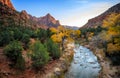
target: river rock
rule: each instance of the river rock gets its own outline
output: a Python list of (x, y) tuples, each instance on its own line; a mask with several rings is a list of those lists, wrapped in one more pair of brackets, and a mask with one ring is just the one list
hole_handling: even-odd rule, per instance
[(77, 64), (77, 61), (74, 61), (74, 64)]
[(83, 64), (80, 64), (80, 66), (83, 66)]
[(80, 58), (80, 56), (76, 56), (75, 58)]
[(57, 76), (61, 75), (61, 71), (60, 68), (55, 68), (54, 70), (54, 74)]

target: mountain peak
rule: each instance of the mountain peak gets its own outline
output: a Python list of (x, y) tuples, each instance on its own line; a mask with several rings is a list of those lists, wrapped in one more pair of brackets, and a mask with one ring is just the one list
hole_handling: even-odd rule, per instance
[(47, 19), (55, 20), (55, 18), (49, 13), (44, 16), (43, 17)]
[(12, 4), (10, 0), (0, 0), (0, 2), (1, 2), (5, 5), (6, 5), (10, 8), (14, 10), (15, 10), (15, 9)]
[(39, 18), (39, 23), (50, 27), (55, 27), (60, 26), (60, 24), (58, 20), (57, 20), (52, 16), (50, 15), (52, 14), (47, 13), (49, 14), (47, 14), (44, 16)]
[(23, 10), (22, 9), (21, 14), (27, 15), (29, 14), (25, 11), (27, 10)]
[(25, 18), (26, 20), (26, 18), (29, 19), (29, 14), (25, 11), (27, 10), (22, 10), (21, 13), (21, 17)]
[(48, 14), (45, 15), (47, 16), (51, 16), (49, 12)]

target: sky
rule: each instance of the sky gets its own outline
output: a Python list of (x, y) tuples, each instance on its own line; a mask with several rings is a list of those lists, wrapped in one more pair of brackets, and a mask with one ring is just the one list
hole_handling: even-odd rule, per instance
[(118, 3), (120, 3), (120, 1), (118, 0), (11, 0), (13, 4), (17, 11), (19, 11), (26, 10), (28, 14), (31, 14), (33, 16), (40, 17), (44, 16), (49, 13), (56, 19), (59, 20), (62, 25), (76, 26), (80, 27), (87, 23), (88, 20), (97, 16), (104, 12), (109, 8)]

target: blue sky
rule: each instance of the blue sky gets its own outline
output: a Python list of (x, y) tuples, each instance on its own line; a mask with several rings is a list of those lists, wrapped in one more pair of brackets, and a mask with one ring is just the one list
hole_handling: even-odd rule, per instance
[(88, 20), (89, 19), (93, 18), (93, 17), (97, 16), (107, 10), (107, 9), (120, 2), (119, 0), (11, 0), (14, 6), (18, 11), (25, 10), (30, 14), (37, 17), (45, 16), (48, 12), (49, 13), (57, 19), (61, 21), (59, 22), (64, 25), (76, 26), (80, 26), (79, 27), (85, 24)]

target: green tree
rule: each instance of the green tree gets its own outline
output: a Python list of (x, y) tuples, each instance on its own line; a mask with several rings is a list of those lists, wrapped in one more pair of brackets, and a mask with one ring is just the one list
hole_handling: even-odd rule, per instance
[(25, 69), (25, 61), (23, 57), (22, 56), (22, 51), (23, 49), (21, 43), (18, 41), (14, 41), (10, 42), (4, 49), (4, 52), (5, 54), (8, 58), (8, 60), (9, 58), (12, 63), (11, 65), (15, 67), (16, 68), (23, 70)]
[(21, 41), (26, 44), (30, 41), (30, 36), (27, 34), (23, 34)]
[(52, 39), (48, 39), (46, 43), (47, 49), (50, 54), (50, 57), (51, 55), (53, 59), (58, 59), (59, 58), (61, 54), (60, 51), (59, 46), (52, 41)]
[(14, 39), (16, 40), (20, 40), (21, 39), (23, 35), (22, 31), (18, 28), (16, 27), (17, 28), (12, 28), (12, 29), (14, 32)]
[(13, 32), (11, 31), (2, 31), (0, 34), (0, 46), (2, 46), (8, 44), (10, 44), (8, 43), (14, 39), (13, 34)]
[(32, 64), (34, 68), (38, 69), (44, 66), (49, 60), (49, 55), (47, 51), (47, 49), (40, 41), (36, 41), (35, 43), (30, 46), (31, 54), (31, 58), (33, 62)]

